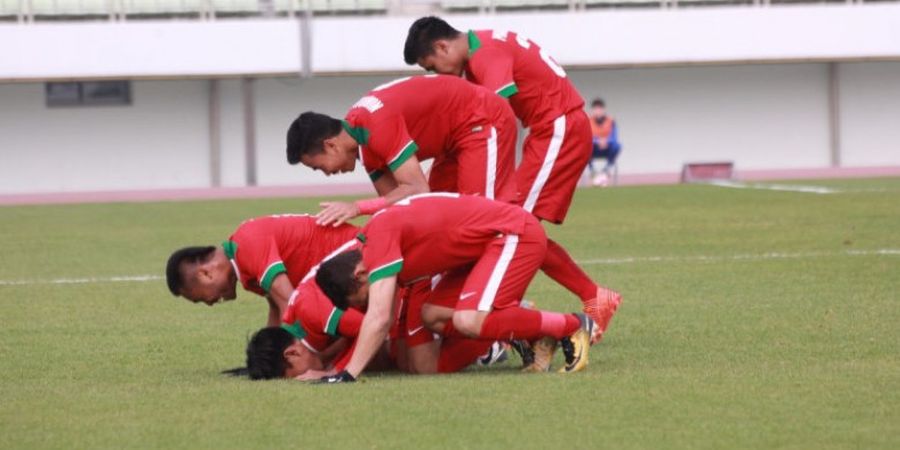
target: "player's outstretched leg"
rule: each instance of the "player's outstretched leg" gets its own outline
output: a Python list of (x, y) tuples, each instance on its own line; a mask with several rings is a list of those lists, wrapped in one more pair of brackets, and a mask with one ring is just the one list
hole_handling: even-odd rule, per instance
[(548, 244), (546, 257), (540, 269), (551, 278), (579, 297), (583, 305), (583, 311), (596, 323), (591, 338), (592, 343), (598, 342), (607, 328), (621, 301), (621, 295), (614, 291), (598, 285), (578, 266), (565, 249), (553, 240), (548, 239)]

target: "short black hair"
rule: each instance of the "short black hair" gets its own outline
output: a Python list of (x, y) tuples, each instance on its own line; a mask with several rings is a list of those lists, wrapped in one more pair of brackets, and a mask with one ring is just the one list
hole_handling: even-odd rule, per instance
[(591, 106), (594, 107), (605, 107), (605, 102), (603, 99), (598, 97), (593, 100)]
[(166, 268), (166, 278), (168, 287), (171, 293), (175, 296), (179, 296), (185, 281), (182, 273), (180, 269), (183, 263), (189, 263), (194, 264), (205, 261), (217, 248), (214, 246), (192, 246), (179, 249), (172, 253), (168, 260)]
[(418, 19), (410, 26), (404, 48), (404, 60), (409, 65), (415, 65), (420, 58), (433, 54), (433, 45), (436, 40), (443, 39), (451, 39), (457, 37), (461, 32), (455, 29), (442, 19), (435, 16), (429, 16)]
[(323, 151), (323, 141), (339, 134), (342, 128), (341, 121), (324, 114), (307, 111), (294, 120), (287, 131), (287, 160), (289, 164), (294, 165), (298, 164), (303, 154), (316, 154)]
[(362, 258), (361, 250), (355, 249), (340, 254), (322, 263), (316, 274), (316, 283), (337, 308), (345, 310), (349, 307), (348, 296), (359, 289), (360, 285), (354, 275), (355, 268)]
[(286, 368), (284, 352), (295, 340), (292, 334), (280, 327), (266, 327), (257, 331), (248, 342), (246, 350), (247, 359), (246, 363), (247, 374), (251, 380), (263, 380), (279, 378), (283, 378)]

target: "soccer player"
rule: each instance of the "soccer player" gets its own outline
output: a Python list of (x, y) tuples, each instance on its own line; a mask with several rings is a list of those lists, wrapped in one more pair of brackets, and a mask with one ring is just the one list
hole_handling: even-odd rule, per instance
[[(281, 327), (266, 327), (254, 334), (247, 346), (247, 368), (251, 379), (293, 378), (307, 380), (340, 372), (348, 363), (363, 320), (363, 313), (355, 308), (366, 308), (364, 304), (335, 304), (319, 289), (312, 271), (292, 295)], [(492, 347), (492, 342), (469, 343), (469, 339), (455, 339), (435, 340), (430, 330), (423, 327), (407, 328), (406, 321), (399, 318), (392, 327), (389, 342), (380, 348), (375, 366), (369, 369), (382, 370), (396, 369), (414, 374), (449, 373), (459, 371), (470, 365)], [(401, 290), (397, 307), (397, 316), (409, 314), (419, 317), (421, 308), (409, 308), (408, 304), (424, 297)], [(348, 344), (335, 351), (336, 343), (341, 339), (348, 339)]]
[[(407, 64), (416, 64), (429, 71), (463, 77), (508, 99), (517, 117), (529, 132), (524, 142), (522, 161), (516, 171), (519, 204), (540, 219), (556, 224), (563, 224), (578, 182), (592, 152), (590, 121), (583, 110), (584, 101), (567, 77), (565, 71), (540, 46), (516, 33), (494, 30), (460, 32), (438, 17), (424, 17), (415, 21), (410, 28), (404, 48), (404, 59)], [(585, 312), (598, 324), (592, 342), (599, 341), (621, 300), (620, 294), (594, 283), (558, 243), (548, 240), (547, 259), (541, 268), (545, 273), (580, 298)]]
[(336, 249), (354, 238), (358, 231), (357, 227), (347, 224), (337, 227), (320, 227), (313, 216), (288, 214), (261, 217), (244, 221), (231, 237), (220, 246), (187, 247), (175, 251), (168, 260), (166, 270), (168, 288), (173, 295), (183, 297), (195, 303), (202, 303), (212, 306), (223, 300), (233, 300), (236, 296), (236, 285), (239, 280), (245, 289), (265, 297), (269, 303), (268, 326), (278, 326), (294, 288), (311, 269)]
[[(351, 250), (324, 262), (316, 274), (317, 283), (334, 303), (365, 304), (367, 309), (353, 353), (345, 369), (338, 374), (322, 379), (328, 382), (354, 382), (376, 353), (387, 335), (392, 322), (395, 292), (398, 286), (446, 272), (428, 300), (431, 311), (423, 311), (423, 316), (432, 316), (431, 325), (446, 338), (465, 337), (488, 341), (522, 339), (532, 341), (545, 338), (561, 342), (566, 358), (565, 372), (582, 370), (587, 364), (593, 320), (582, 314), (563, 314), (520, 308), (520, 302), (528, 285), (545, 258), (546, 236), (537, 219), (517, 206), (477, 197), (446, 193), (435, 193), (409, 197), (376, 214), (361, 231), (362, 250)], [(431, 305), (440, 298), (442, 305)], [(449, 279), (462, 282), (444, 283)]]
[[(340, 224), (360, 214), (371, 214), (408, 196), (433, 190), (447, 190), (510, 202), (515, 199), (514, 172), (517, 127), (514, 114), (508, 104), (487, 90), (455, 77), (435, 75), (426, 75), (398, 79), (375, 88), (352, 106), (343, 120), (312, 112), (302, 113), (290, 126), (287, 135), (287, 159), (290, 164), (300, 163), (329, 175), (353, 171), (358, 158), (370, 176), (379, 197), (355, 202), (326, 202), (317, 216), (320, 224)], [(430, 175), (427, 181), (419, 163), (434, 158)]]
[[(294, 378), (302, 381), (313, 380), (342, 369), (346, 362), (341, 363), (342, 355), (330, 358), (310, 348), (303, 338), (297, 337), (296, 330), (288, 327), (265, 327), (253, 334), (246, 348), (247, 362), (247, 373), (250, 379), (259, 380), (281, 378)], [(388, 353), (386, 344), (379, 351), (374, 363), (368, 368), (371, 370), (389, 370), (397, 368)]]

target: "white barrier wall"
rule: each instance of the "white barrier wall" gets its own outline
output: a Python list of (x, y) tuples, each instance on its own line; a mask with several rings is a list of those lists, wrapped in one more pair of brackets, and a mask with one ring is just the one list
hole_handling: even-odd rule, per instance
[(47, 108), (45, 104), (43, 84), (14, 84), (0, 85), (0, 193), (43, 192), (74, 190), (104, 190), (209, 186), (206, 94), (204, 81), (146, 81), (132, 83), (133, 105), (125, 106)]
[(843, 164), (850, 166), (863, 166), (896, 165), (900, 164), (900, 95), (900, 63), (860, 63), (858, 64), (841, 64), (839, 68), (841, 112), (840, 140), (842, 148), (846, 149), (843, 155)]
[[(606, 99), (611, 113), (619, 120), (624, 148), (620, 163), (622, 173), (677, 172), (686, 160), (735, 160), (739, 169), (808, 168), (830, 165), (826, 64), (811, 64), (719, 66), (568, 71), (587, 100), (598, 94)], [(112, 107), (46, 108), (42, 84), (0, 84), (0, 194), (84, 190), (202, 187), (209, 185), (208, 82), (203, 80), (137, 81), (132, 84), (133, 105)], [(366, 182), (364, 173), (329, 178), (301, 167), (286, 165), (284, 148), (286, 128), (298, 113), (311, 109), (340, 116), (362, 93), (391, 77), (388, 76), (259, 79), (254, 82), (259, 185)], [(895, 123), (900, 114), (900, 63), (844, 63), (839, 65), (842, 160), (846, 166), (900, 165), (900, 130)], [(244, 186), (244, 121), (239, 80), (221, 81), (222, 181), (227, 186)]]
[[(393, 72), (411, 69), (402, 62), (402, 49), (408, 27), (415, 17), (392, 16), (384, 17), (326, 17), (312, 19), (308, 41), (304, 42), (300, 19), (240, 19), (208, 21), (93, 22), (32, 24), (0, 24), (0, 80), (43, 80), (51, 78), (124, 77), (174, 77), (239, 75), (285, 75), (302, 73), (304, 47), (311, 47), (308, 70), (317, 74)], [(779, 61), (900, 59), (900, 4), (888, 4), (702, 8), (604, 10), (573, 13), (540, 11), (491, 15), (465, 14), (446, 16), (458, 29), (485, 28), (516, 30), (537, 41), (564, 66), (592, 67)]]
[(685, 161), (735, 160), (740, 169), (826, 167), (830, 162), (826, 66), (821, 64), (635, 69), (599, 71), (570, 71), (570, 76), (588, 102), (594, 96), (600, 95), (606, 100), (609, 111), (619, 121), (624, 150), (619, 169), (624, 173), (647, 172), (677, 172)]

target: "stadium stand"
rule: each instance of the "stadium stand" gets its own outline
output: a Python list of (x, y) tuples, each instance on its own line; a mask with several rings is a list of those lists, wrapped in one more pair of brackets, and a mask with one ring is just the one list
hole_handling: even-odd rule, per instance
[(0, 21), (69, 20), (94, 20), (101, 19), (120, 20), (194, 17), (199, 18), (277, 16), (292, 16), (305, 11), (319, 15), (385, 14), (394, 11), (402, 11), (405, 5), (432, 6), (434, 10), (452, 12), (486, 12), (528, 10), (541, 10), (656, 7), (660, 8), (736, 5), (749, 5), (766, 6), (772, 4), (801, 3), (863, 3), (859, 0), (585, 0), (403, 0), (399, 1), (379, 0), (0, 0)]

